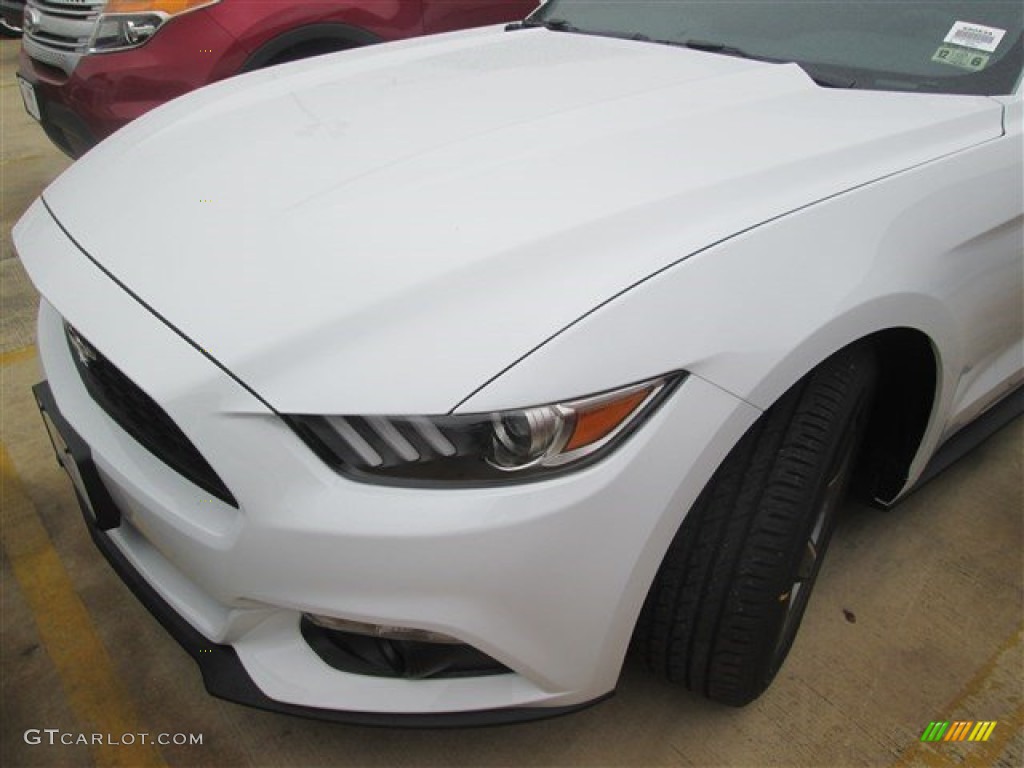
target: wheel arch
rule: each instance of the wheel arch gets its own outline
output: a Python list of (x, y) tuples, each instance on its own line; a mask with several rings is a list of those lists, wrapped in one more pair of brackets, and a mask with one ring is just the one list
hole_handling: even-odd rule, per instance
[(306, 46), (314, 46), (319, 43), (328, 46), (336, 45), (338, 50), (363, 46), (381, 42), (381, 38), (375, 34), (362, 28), (342, 23), (332, 22), (305, 25), (285, 32), (264, 43), (247, 58), (241, 69), (242, 73), (253, 71), (271, 64), (290, 51)]
[(915, 459), (919, 454), (934, 413), (938, 394), (939, 364), (936, 350), (930, 338), (919, 330), (904, 327), (888, 329), (874, 333), (864, 339), (874, 350), (880, 367), (874, 401), (851, 490), (862, 498), (887, 506), (896, 499), (907, 485)]
[[(952, 396), (953, 376), (943, 368), (951, 362), (939, 351), (950, 347), (953, 339), (937, 340), (935, 336), (950, 328), (944, 322), (932, 323), (931, 333), (916, 325), (894, 323), (886, 327), (871, 326), (845, 316), (813, 336), (780, 360), (778, 364), (745, 399), (765, 411), (794, 386), (834, 355), (850, 347), (862, 344), (871, 345), (878, 359), (879, 375), (867, 431), (857, 462), (857, 468), (850, 490), (860, 499), (883, 507), (891, 506), (912, 483), (925, 464), (919, 457), (932, 453), (944, 424), (940, 422), (941, 404)], [(869, 315), (879, 312), (879, 306), (862, 308)], [(838, 334), (838, 327), (843, 327), (846, 333)]]

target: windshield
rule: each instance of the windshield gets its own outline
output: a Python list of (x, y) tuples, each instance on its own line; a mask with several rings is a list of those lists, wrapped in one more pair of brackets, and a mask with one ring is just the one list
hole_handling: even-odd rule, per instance
[(872, 89), (989, 95), (1013, 93), (1021, 74), (1024, 4), (1018, 0), (971, 1), (887, 0), (856, 2), (826, 0), (549, 0), (531, 16), (526, 25), (542, 25), (559, 32), (603, 35), (696, 48), (714, 53), (772, 61), (797, 62), (821, 84)]

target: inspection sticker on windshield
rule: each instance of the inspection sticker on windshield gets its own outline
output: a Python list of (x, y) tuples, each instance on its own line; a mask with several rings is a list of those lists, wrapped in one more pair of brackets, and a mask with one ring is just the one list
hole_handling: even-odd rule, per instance
[(991, 53), (995, 51), (1005, 34), (1005, 30), (957, 20), (943, 42)]
[(931, 61), (950, 65), (975, 72), (984, 69), (990, 58), (989, 54), (980, 53), (953, 46), (945, 45), (939, 47), (933, 56)]

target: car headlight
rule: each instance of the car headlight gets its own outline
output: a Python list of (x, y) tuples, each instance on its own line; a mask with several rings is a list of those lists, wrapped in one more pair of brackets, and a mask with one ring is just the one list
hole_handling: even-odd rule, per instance
[(142, 45), (152, 37), (162, 25), (172, 18), (181, 14), (220, 2), (220, 0), (109, 0), (99, 20), (90, 45), (90, 52), (99, 53), (129, 49)]
[(426, 416), (352, 416), (292, 415), (285, 418), (300, 437), (333, 468), (356, 479), (372, 482), (425, 485), (436, 484), (496, 484), (543, 477), (595, 461), (627, 437), (683, 379), (682, 374), (673, 374), (584, 398), (564, 402), (482, 414)]

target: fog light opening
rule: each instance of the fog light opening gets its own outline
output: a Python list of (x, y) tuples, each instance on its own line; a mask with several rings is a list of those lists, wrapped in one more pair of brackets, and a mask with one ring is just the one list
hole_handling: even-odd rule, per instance
[(449, 636), (432, 631), (366, 623), (308, 614), (303, 614), (299, 629), (310, 648), (329, 666), (344, 672), (380, 677), (395, 677), (415, 680), (483, 676), (511, 673), (510, 669), (484, 653)]
[(305, 614), (305, 618), (314, 624), (325, 629), (383, 639), (440, 644), (461, 644), (458, 640), (442, 633), (419, 629), (401, 627), (389, 625), (380, 625), (311, 614)]

